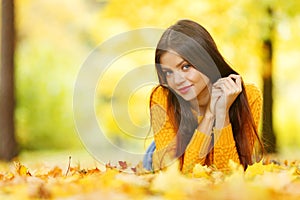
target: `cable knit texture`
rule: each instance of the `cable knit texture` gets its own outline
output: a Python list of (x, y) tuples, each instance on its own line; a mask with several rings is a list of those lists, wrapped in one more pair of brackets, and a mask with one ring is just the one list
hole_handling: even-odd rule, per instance
[[(220, 130), (213, 130), (214, 138), (214, 145), (212, 145), (212, 137), (200, 132), (196, 129), (192, 138), (186, 149), (183, 160), (182, 172), (187, 173), (192, 172), (194, 166), (198, 163), (205, 165), (215, 165), (218, 169), (226, 171), (228, 168), (228, 162), (230, 159), (238, 163), (240, 162), (233, 136), (231, 124), (230, 124)], [(153, 155), (153, 168), (156, 170), (162, 169), (173, 162), (175, 158), (176, 144), (176, 131), (167, 114), (168, 105), (167, 100), (168, 89), (158, 86), (153, 92), (150, 99), (151, 115), (151, 122), (154, 133), (154, 138), (156, 145), (156, 149)], [(261, 91), (253, 84), (247, 84), (245, 86), (249, 104), (252, 113), (256, 128), (257, 128), (261, 117), (262, 99)], [(246, 128), (246, 135), (252, 148), (254, 147), (254, 137), (252, 131)]]

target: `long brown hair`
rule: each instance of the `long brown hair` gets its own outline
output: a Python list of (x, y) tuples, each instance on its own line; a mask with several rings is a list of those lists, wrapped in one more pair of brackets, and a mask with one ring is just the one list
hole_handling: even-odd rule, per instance
[[(194, 132), (198, 125), (197, 120), (193, 113), (189, 102), (186, 101), (169, 88), (167, 86), (166, 78), (160, 66), (160, 57), (166, 52), (171, 50), (176, 52), (184, 59), (192, 65), (199, 71), (207, 76), (213, 84), (215, 82), (220, 78), (229, 76), (231, 74), (239, 74), (229, 66), (220, 53), (213, 39), (207, 30), (197, 23), (189, 20), (180, 20), (175, 24), (168, 28), (163, 34), (157, 46), (155, 56), (155, 63), (158, 76), (161, 85), (166, 86), (169, 90), (167, 99), (168, 105), (168, 114), (174, 126), (177, 130), (176, 156), (182, 159), (186, 148)], [(250, 128), (253, 138), (257, 139), (261, 148), (264, 149), (258, 135), (250, 109), (247, 98), (244, 83), (242, 83), (242, 91), (230, 107), (229, 115), (238, 154), (242, 165), (246, 168), (248, 165), (253, 163), (252, 156), (253, 146), (248, 137), (245, 136), (245, 130)]]

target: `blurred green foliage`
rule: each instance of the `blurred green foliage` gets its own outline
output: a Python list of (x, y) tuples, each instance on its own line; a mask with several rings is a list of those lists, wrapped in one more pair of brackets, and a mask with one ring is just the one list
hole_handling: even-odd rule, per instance
[(82, 1), (40, 1), (28, 0), (28, 1), (16, 1), (17, 35), (16, 70), (17, 105), (16, 114), (17, 133), (18, 139), (22, 149), (58, 149), (65, 148), (80, 147), (80, 143), (74, 126), (72, 110), (72, 98), (75, 79), (80, 66), (91, 47), (88, 37), (88, 25), (89, 21), (92, 16), (89, 12), (89, 4)]
[[(300, 39), (298, 35), (300, 28), (299, 1), (289, 0), (285, 1), (269, 0), (262, 1), (250, 0), (237, 1), (227, 0), (216, 1), (178, 0), (152, 0), (142, 1), (134, 0), (130, 1), (124, 0), (98, 1), (94, 0), (51, 0), (16, 0), (17, 33), (16, 72), (17, 106), (16, 113), (17, 135), (20, 144), (23, 149), (52, 149), (75, 148), (81, 147), (73, 120), (72, 97), (77, 74), (82, 64), (90, 51), (100, 43), (117, 34), (137, 28), (150, 27), (165, 28), (179, 19), (188, 18), (198, 21), (210, 31), (225, 58), (243, 75), (245, 82), (254, 82), (261, 87), (261, 73), (262, 69), (261, 54), (261, 40), (264, 36), (264, 31), (269, 22), (265, 20), (264, 10), (267, 4), (274, 6), (276, 13), (276, 21), (277, 25), (274, 67), (274, 118), (275, 128), (280, 148), (300, 145), (300, 129), (298, 125), (300, 121), (300, 115), (296, 108), (299, 100), (297, 73), (299, 69), (299, 47)], [(145, 103), (138, 108), (131, 108), (132, 120), (144, 126), (149, 116), (143, 114)], [(98, 108), (110, 110), (110, 102), (102, 99), (111, 99), (111, 92), (99, 92), (99, 97), (96, 102)], [(153, 59), (153, 55), (148, 54), (144, 56), (135, 55), (123, 66), (140, 65), (146, 61)], [(106, 116), (105, 125), (112, 135), (118, 133), (118, 128), (111, 116)], [(121, 74), (116, 75), (109, 75), (105, 84), (109, 83), (108, 91), (115, 86), (112, 80), (117, 79)], [(134, 105), (144, 99), (137, 96)], [(146, 93), (140, 92), (140, 96)]]

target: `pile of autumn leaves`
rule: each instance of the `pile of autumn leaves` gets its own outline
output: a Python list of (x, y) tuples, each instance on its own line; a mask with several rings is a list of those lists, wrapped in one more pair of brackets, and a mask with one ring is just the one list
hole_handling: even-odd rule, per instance
[(74, 167), (69, 164), (68, 168), (64, 170), (57, 166), (47, 171), (41, 167), (40, 169), (30, 169), (18, 162), (14, 162), (8, 170), (4, 171), (0, 171), (0, 199), (110, 199), (300, 199), (300, 162), (296, 161), (279, 163), (270, 162), (264, 163), (260, 162), (248, 167), (245, 172), (241, 166), (230, 161), (230, 170), (225, 173), (211, 167), (196, 165), (191, 174), (185, 175), (179, 173), (177, 164), (174, 164), (164, 171), (156, 173), (146, 173), (139, 165), (135, 167), (131, 167), (125, 162), (120, 161), (118, 166), (113, 166), (108, 163), (102, 171), (97, 167), (90, 169), (82, 169), (79, 165)]

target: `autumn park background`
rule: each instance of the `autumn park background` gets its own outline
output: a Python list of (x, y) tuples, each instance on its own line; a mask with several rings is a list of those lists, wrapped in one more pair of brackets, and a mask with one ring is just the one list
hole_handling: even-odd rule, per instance
[[(257, 84), (264, 94), (264, 106), (262, 124), (260, 132), (269, 153), (274, 153), (284, 159), (299, 159), (300, 134), (300, 113), (298, 108), (300, 97), (299, 89), (300, 81), (298, 77), (300, 58), (300, 2), (293, 0), (242, 0), (238, 1), (228, 0), (213, 1), (205, 0), (149, 0), (143, 1), (107, 0), (2, 0), (1, 11), (1, 60), (0, 83), (0, 158), (3, 162), (12, 161), (18, 156), (26, 162), (35, 162), (39, 159), (60, 161), (64, 159), (63, 165), (67, 166), (69, 155), (83, 163), (85, 159), (93, 160), (80, 140), (74, 121), (73, 104), (74, 87), (79, 70), (87, 57), (94, 48), (116, 35), (140, 28), (155, 28), (164, 29), (178, 20), (184, 18), (192, 19), (203, 25), (211, 33), (224, 57), (243, 77), (245, 82), (251, 82)], [(96, 113), (100, 109), (109, 111), (112, 92), (122, 74), (116, 66), (116, 71), (112, 71), (99, 84), (107, 85), (106, 91), (95, 91)], [(149, 122), (145, 97), (149, 87), (135, 95), (129, 109), (132, 122), (146, 127)], [(125, 59), (115, 63), (125, 69), (150, 63), (153, 59), (153, 50), (130, 55)], [(109, 136), (119, 135), (117, 125), (111, 116), (96, 116), (105, 118), (104, 125)]]

